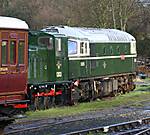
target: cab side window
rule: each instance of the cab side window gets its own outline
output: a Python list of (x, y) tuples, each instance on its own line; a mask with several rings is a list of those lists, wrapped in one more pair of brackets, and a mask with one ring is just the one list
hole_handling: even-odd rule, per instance
[(53, 38), (52, 37), (44, 36), (43, 37), (39, 37), (38, 40), (38, 45), (44, 47), (46, 46), (48, 50), (52, 50), (53, 48)]
[(55, 41), (55, 46), (56, 52), (56, 56), (61, 56), (61, 50), (62, 52), (61, 43), (61, 39), (60, 38), (56, 38)]
[(78, 50), (77, 46), (77, 42), (75, 41), (68, 40), (68, 55), (73, 55), (77, 54), (77, 48)]

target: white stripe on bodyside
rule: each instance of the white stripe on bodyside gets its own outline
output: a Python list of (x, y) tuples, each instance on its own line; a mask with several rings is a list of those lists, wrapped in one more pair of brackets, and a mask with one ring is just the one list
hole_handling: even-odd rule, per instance
[[(70, 57), (69, 60), (94, 60), (107, 59), (111, 59), (120, 58), (124, 55), (122, 55), (118, 56), (109, 56), (95, 57), (74, 57), (76, 58)], [(133, 56), (133, 58), (138, 56), (136, 55), (136, 53), (135, 55), (125, 55), (123, 56), (126, 58), (132, 58)]]

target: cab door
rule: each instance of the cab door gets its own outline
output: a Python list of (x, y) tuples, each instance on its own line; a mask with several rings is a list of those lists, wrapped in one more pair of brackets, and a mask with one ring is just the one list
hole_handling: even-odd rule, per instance
[(56, 58), (55, 59), (56, 75), (56, 80), (59, 81), (63, 81), (68, 80), (68, 55), (67, 42), (67, 38), (65, 37), (56, 37), (55, 40), (55, 54)]

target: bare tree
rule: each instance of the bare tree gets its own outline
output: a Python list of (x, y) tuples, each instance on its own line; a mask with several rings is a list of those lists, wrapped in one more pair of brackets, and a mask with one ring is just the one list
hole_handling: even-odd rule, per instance
[(5, 14), (5, 9), (9, 7), (9, 4), (11, 4), (12, 0), (0, 0), (0, 14), (3, 15)]
[(126, 31), (128, 20), (129, 22), (129, 19), (135, 16), (137, 12), (137, 0), (112, 0), (112, 4), (111, 9), (112, 7), (112, 12), (113, 20), (114, 28), (117, 28), (115, 27), (122, 29), (120, 30)]
[(113, 28), (117, 29), (116, 28), (117, 26), (116, 25), (116, 20), (115, 11), (115, 7), (114, 0), (111, 0), (111, 4), (112, 16), (113, 24)]

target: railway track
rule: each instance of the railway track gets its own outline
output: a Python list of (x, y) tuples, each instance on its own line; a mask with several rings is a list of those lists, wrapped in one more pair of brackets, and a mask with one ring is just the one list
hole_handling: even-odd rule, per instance
[[(83, 130), (76, 131), (63, 134), (61, 135), (85, 135), (90, 133), (95, 134), (100, 133), (114, 135), (134, 135), (132, 134), (139, 135), (149, 135), (150, 133), (150, 117), (142, 119), (133, 121), (132, 121), (116, 124), (111, 125), (107, 126), (103, 126), (94, 128), (91, 128)], [(16, 128), (15, 130), (15, 128), (10, 131), (6, 132), (5, 135), (15, 135), (25, 133), (25, 132), (30, 134), (31, 132), (31, 135), (34, 134), (35, 130), (37, 132), (42, 129), (46, 128), (50, 128), (51, 126), (60, 125), (58, 124), (63, 124), (71, 122), (76, 122), (74, 121), (68, 121), (66, 122), (47, 123), (44, 123), (40, 125), (30, 125), (27, 127), (23, 127), (18, 129)]]
[(14, 118), (4, 117), (0, 117), (0, 135), (3, 135), (4, 133), (4, 129), (6, 126), (14, 121)]
[(134, 135), (132, 134), (137, 135), (149, 135), (150, 133), (150, 117), (149, 117), (147, 118), (146, 118), (138, 120), (126, 122), (112, 125), (106, 126), (101, 127), (91, 128), (84, 130), (76, 131), (68, 133), (62, 134), (65, 135), (82, 135), (82, 134), (84, 135), (92, 133), (93, 134), (102, 133), (106, 133), (112, 135)]
[[(35, 120), (35, 122), (30, 122), (32, 121), (27, 122), (23, 122), (23, 124), (22, 126), (20, 121), (18, 124), (14, 124), (8, 128), (12, 130), (6, 132), (5, 135), (17, 134), (22, 132), (25, 131), (31, 131), (40, 130), (40, 129), (54, 126), (61, 125), (69, 123), (77, 122), (79, 121), (88, 120), (86, 119), (88, 118), (83, 118), (83, 119), (67, 120), (64, 121), (58, 120), (59, 121), (55, 120), (51, 121), (43, 120)], [(90, 119), (94, 119), (95, 118), (90, 118)], [(89, 121), (89, 117), (88, 119)]]
[[(66, 117), (62, 118), (57, 118), (43, 119), (39, 120), (18, 122), (10, 125), (9, 128), (9, 130), (5, 130), (5, 135), (16, 135), (24, 133), (24, 135), (35, 135), (35, 131), (38, 135), (41, 133), (51, 133), (52, 131), (52, 135), (56, 135), (63, 133), (67, 135), (74, 134), (80, 134), (95, 133), (99, 132), (102, 133), (123, 135), (126, 134), (130, 134), (144, 132), (149, 132), (148, 128), (149, 128), (150, 119), (149, 115), (147, 116), (142, 114), (142, 117), (140, 117), (140, 115), (137, 116), (136, 119), (141, 118), (139, 121), (134, 119), (136, 121), (131, 121), (118, 124), (112, 124), (114, 123), (123, 122), (121, 121), (126, 121), (126, 119), (122, 119), (122, 116), (127, 116), (132, 118), (127, 120), (131, 120), (133, 119), (131, 112), (135, 115), (136, 113), (132, 112), (135, 110), (132, 111), (125, 111), (124, 113), (119, 116), (120, 113), (118, 112), (117, 114), (113, 115), (114, 114), (113, 112), (109, 114), (108, 118), (112, 118), (113, 119), (107, 119), (109, 121), (109, 120), (113, 122), (108, 122), (104, 123), (102, 121), (106, 119), (103, 119), (106, 115), (104, 115), (106, 112), (100, 116), (98, 115), (99, 116), (93, 114), (92, 117), (87, 116), (85, 117), (73, 117), (71, 116), (70, 118)], [(96, 126), (90, 126), (90, 122), (93, 125), (92, 123), (94, 122), (94, 124), (97, 120), (99, 124), (94, 125)], [(71, 131), (67, 129), (65, 130), (64, 131), (62, 127), (70, 127)], [(79, 127), (85, 124), (82, 123), (88, 123), (87, 125), (82, 128), (77, 128)], [(72, 127), (69, 126), (74, 124), (75, 130), (72, 126)], [(86, 129), (89, 127), (95, 127), (97, 128), (92, 128)], [(148, 100), (143, 100), (142, 103), (147, 101)], [(80, 131), (76, 131), (76, 129), (80, 129)], [(108, 126), (102, 126), (104, 125), (110, 125)], [(112, 117), (116, 118), (116, 120), (114, 119)], [(137, 102), (137, 104), (139, 103), (141, 102)], [(138, 110), (137, 115), (139, 111), (140, 110)], [(144, 120), (143, 118), (144, 116), (145, 118)], [(100, 124), (101, 122), (104, 124)], [(79, 125), (77, 127), (75, 125)], [(59, 130), (59, 131), (56, 130), (60, 129)], [(99, 126), (101, 127), (96, 127)], [(118, 115), (118, 119), (117, 117)]]

